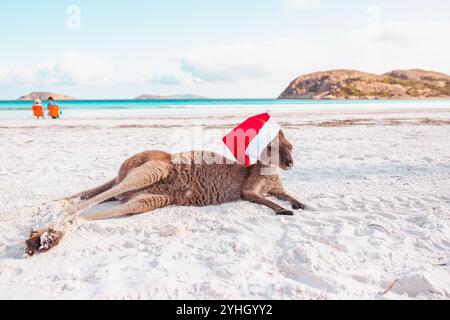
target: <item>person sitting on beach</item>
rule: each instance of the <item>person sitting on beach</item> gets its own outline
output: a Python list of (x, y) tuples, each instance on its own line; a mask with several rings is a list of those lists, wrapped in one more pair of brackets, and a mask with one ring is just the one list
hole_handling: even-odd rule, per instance
[(60, 117), (60, 113), (61, 114), (59, 105), (56, 103), (52, 97), (49, 97), (47, 100), (47, 104), (48, 114), (51, 118), (56, 119), (57, 119)]
[(38, 97), (35, 101), (33, 107), (32, 105), (33, 114), (37, 119), (41, 118), (43, 119), (44, 117), (43, 106), (41, 101)]

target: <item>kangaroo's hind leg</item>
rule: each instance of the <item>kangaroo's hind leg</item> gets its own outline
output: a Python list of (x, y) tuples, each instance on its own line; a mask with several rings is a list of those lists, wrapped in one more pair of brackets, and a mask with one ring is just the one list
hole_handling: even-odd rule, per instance
[(166, 195), (156, 195), (143, 193), (138, 195), (134, 197), (124, 204), (116, 207), (91, 214), (84, 217), (83, 218), (89, 221), (93, 221), (97, 220), (113, 218), (128, 215), (140, 214), (170, 205), (172, 201), (170, 197)]
[(115, 178), (102, 185), (92, 189), (87, 190), (71, 196), (64, 198), (66, 200), (70, 200), (79, 198), (82, 200), (88, 200), (110, 189), (114, 186), (116, 182), (116, 178)]
[(77, 211), (83, 211), (92, 207), (111, 198), (114, 198), (127, 192), (139, 190), (152, 185), (165, 178), (170, 174), (172, 167), (170, 163), (155, 160), (151, 160), (136, 168), (130, 171), (126, 177), (117, 185), (110, 189), (92, 198), (78, 206)]
[(80, 193), (64, 198), (64, 200), (71, 200), (79, 198), (82, 200), (88, 200), (108, 190), (122, 182), (128, 175), (132, 171), (150, 161), (170, 162), (171, 158), (171, 154), (160, 151), (146, 151), (133, 156), (125, 161), (121, 166), (118, 173), (118, 176), (112, 180), (98, 187), (84, 191)]
[(42, 252), (41, 247), (44, 247), (42, 244), (44, 238), (58, 239), (50, 241), (50, 245), (44, 246), (47, 251), (57, 244), (77, 218), (83, 211), (111, 198), (113, 198), (130, 191), (142, 189), (155, 183), (167, 177), (170, 173), (172, 169), (172, 165), (168, 162), (156, 161), (151, 160), (147, 162), (139, 167), (131, 170), (122, 182), (116, 186), (78, 205), (73, 206), (69, 212), (56, 227), (51, 226), (32, 233), (30, 239), (26, 242), (27, 252), (30, 256), (35, 253)]

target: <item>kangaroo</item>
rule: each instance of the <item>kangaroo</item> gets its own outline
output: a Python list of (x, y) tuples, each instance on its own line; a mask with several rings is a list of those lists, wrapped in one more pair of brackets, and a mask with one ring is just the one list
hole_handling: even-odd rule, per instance
[[(292, 157), (292, 145), (285, 137), (284, 132), (280, 131), (277, 136), (266, 148), (261, 159), (255, 164), (247, 166), (232, 161), (220, 155), (211, 152), (203, 151), (172, 154), (161, 151), (148, 151), (137, 154), (123, 163), (116, 178), (96, 188), (79, 193), (66, 199), (78, 199), (82, 202), (77, 205), (58, 227), (49, 227), (36, 231), (32, 231), (30, 237), (26, 242), (26, 253), (30, 255), (47, 251), (59, 243), (63, 236), (64, 230), (78, 218), (89, 221), (112, 218), (128, 215), (140, 214), (170, 205), (189, 206), (202, 206), (222, 204), (242, 200), (259, 204), (270, 208), (278, 215), (293, 215), (293, 212), (266, 198), (270, 196), (289, 202), (294, 210), (305, 209), (305, 205), (287, 193), (276, 171), (276, 167), (286, 170), (292, 169), (294, 163)], [(79, 215), (84, 211), (100, 203), (111, 200), (118, 200), (123, 204), (116, 207), (84, 216)], [(207, 160), (208, 156), (214, 158), (214, 163), (209, 165)], [(195, 159), (202, 159), (199, 164)]]

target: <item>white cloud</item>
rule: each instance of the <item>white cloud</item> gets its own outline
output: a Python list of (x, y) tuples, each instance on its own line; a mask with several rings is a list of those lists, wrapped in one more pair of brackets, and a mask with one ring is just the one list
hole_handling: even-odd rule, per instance
[(8, 81), (10, 76), (10, 70), (5, 66), (0, 66), (0, 83), (2, 83)]
[(308, 69), (310, 65), (319, 64), (324, 58), (324, 51), (305, 39), (299, 38), (281, 38), (268, 41), (255, 43), (239, 43), (230, 45), (214, 47), (204, 47), (196, 48), (178, 55), (178, 59), (182, 70), (195, 78), (206, 82), (227, 81), (234, 81), (244, 79), (248, 79), (283, 76), (287, 74), (296, 74), (301, 71)]
[(61, 60), (56, 62), (52, 71), (58, 81), (76, 85), (93, 84), (99, 84), (106, 83), (112, 80), (113, 72), (113, 66), (103, 59), (95, 56), (90, 56), (77, 53), (66, 53)]
[(148, 78), (148, 82), (149, 84), (160, 85), (179, 85), (183, 83), (183, 81), (178, 77), (174, 75), (170, 75), (166, 74), (168, 75), (159, 75), (151, 76), (149, 80)]
[(23, 84), (27, 85), (44, 84), (57, 84), (77, 86), (82, 85), (103, 84), (108, 83), (112, 80), (113, 74), (113, 68), (111, 64), (99, 57), (81, 54), (74, 52), (64, 53), (60, 58), (51, 60), (32, 66), (19, 69), (3, 71), (0, 67), (0, 81), (3, 77), (3, 82)]
[(356, 63), (357, 67), (372, 71), (381, 72), (396, 68), (420, 68), (433, 69), (437, 71), (450, 72), (450, 43), (445, 40), (450, 32), (450, 23), (424, 22), (389, 22), (385, 23), (381, 22), (377, 25), (368, 25), (364, 28), (349, 31), (346, 36), (345, 39), (352, 52), (357, 58)]

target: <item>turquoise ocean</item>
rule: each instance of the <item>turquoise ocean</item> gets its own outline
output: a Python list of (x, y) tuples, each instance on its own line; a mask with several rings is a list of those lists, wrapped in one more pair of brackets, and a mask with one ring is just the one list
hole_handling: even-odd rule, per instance
[[(255, 114), (265, 112), (288, 112), (321, 113), (326, 114), (330, 112), (367, 112), (379, 110), (401, 112), (406, 109), (425, 110), (450, 110), (450, 100), (438, 99), (414, 100), (289, 100), (267, 99), (200, 99), (196, 100), (87, 100), (59, 101), (62, 112), (62, 119), (93, 118), (113, 118), (136, 117), (141, 118), (157, 116), (198, 115)], [(33, 103), (29, 101), (0, 101), (0, 120), (14, 119), (18, 120), (33, 119), (31, 108)]]
[[(357, 105), (361, 106), (392, 105), (392, 106), (409, 104), (412, 106), (450, 106), (450, 100), (437, 99), (417, 100), (289, 100), (267, 99), (199, 99), (197, 100), (87, 100), (59, 101), (60, 106), (64, 109), (136, 109), (159, 108), (174, 108), (193, 107), (197, 106), (201, 107), (216, 106), (229, 107), (243, 106), (267, 106), (267, 107), (280, 105), (283, 106), (331, 106), (335, 105), (342, 106), (348, 105), (353, 106)], [(0, 110), (29, 110), (33, 103), (30, 101), (14, 101), (0, 101)]]

